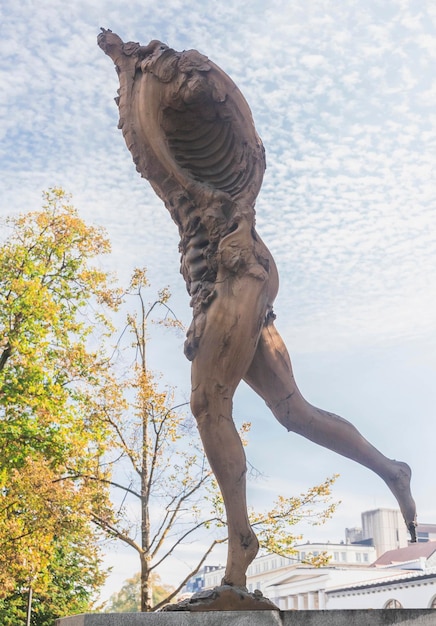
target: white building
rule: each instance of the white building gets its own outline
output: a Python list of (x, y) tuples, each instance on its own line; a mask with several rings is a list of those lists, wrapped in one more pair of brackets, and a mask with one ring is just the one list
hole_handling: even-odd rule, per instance
[(436, 524), (418, 524), (417, 531), (417, 541), (420, 542), (432, 541), (436, 541)]
[[(290, 573), (298, 570), (304, 570), (304, 577), (308, 571), (317, 577), (326, 571), (333, 569), (337, 566), (342, 570), (348, 567), (347, 571), (370, 565), (376, 558), (376, 549), (372, 546), (353, 545), (342, 543), (338, 544), (326, 543), (307, 543), (295, 546), (295, 556), (290, 558), (269, 554), (257, 557), (249, 567), (247, 571), (247, 587), (250, 592), (259, 589), (263, 594), (267, 595), (266, 589), (277, 581), (289, 577)], [(204, 580), (204, 588), (212, 588), (219, 585), (224, 575), (224, 567), (205, 573)], [(329, 568), (314, 568), (303, 563), (312, 556), (316, 557), (324, 553), (330, 557)]]
[(324, 610), (330, 608), (327, 594), (330, 588), (342, 587), (347, 585), (364, 583), (369, 577), (373, 580), (387, 577), (384, 572), (372, 570), (368, 567), (327, 567), (317, 568), (299, 565), (272, 580), (263, 590), (264, 595), (274, 602), (282, 610), (290, 610), (315, 609)]
[(436, 608), (436, 541), (411, 544), (407, 547), (386, 552), (369, 567), (331, 567), (316, 569), (299, 566), (270, 581), (262, 592), (282, 609), (370, 609), (393, 608)]
[(385, 575), (377, 580), (368, 580), (358, 584), (347, 584), (343, 586), (331, 587), (326, 591), (326, 602), (329, 609), (370, 608), (436, 608), (436, 540), (431, 542), (410, 544), (408, 547), (389, 551), (384, 554), (373, 564), (372, 568)]
[(378, 509), (362, 513), (362, 537), (363, 541), (371, 539), (377, 551), (377, 557), (390, 550), (407, 547), (408, 543), (408, 535), (406, 526), (399, 510), (391, 509)]
[(327, 609), (357, 609), (406, 608), (429, 608), (436, 609), (436, 569), (432, 573), (410, 573), (394, 576), (390, 575), (377, 581), (369, 581), (353, 585), (348, 584), (344, 587), (327, 589), (325, 594)]
[[(408, 544), (404, 524), (399, 511), (388, 509), (380, 509), (362, 513), (362, 528), (346, 529), (346, 542), (336, 543), (307, 543), (295, 546), (295, 555), (291, 558), (268, 554), (256, 558), (247, 570), (247, 586), (249, 591), (259, 590), (282, 610), (301, 609), (420, 608), (436, 608), (436, 541), (428, 541), (436, 536), (436, 526), (429, 524), (417, 526), (419, 543)], [(204, 588), (219, 586), (224, 575), (224, 567), (205, 572)], [(330, 557), (329, 566), (318, 568), (305, 564), (311, 556), (317, 556), (324, 553)]]
[(372, 545), (376, 548), (377, 557), (387, 551), (408, 546), (408, 537), (407, 530), (400, 511), (395, 509), (388, 509), (384, 508), (363, 512), (361, 516), (362, 527), (345, 528), (346, 543), (358, 543)]

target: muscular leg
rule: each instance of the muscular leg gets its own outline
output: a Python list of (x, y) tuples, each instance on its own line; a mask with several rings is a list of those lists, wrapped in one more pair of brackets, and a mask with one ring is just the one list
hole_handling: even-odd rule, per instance
[(229, 537), (228, 558), (223, 583), (238, 586), (246, 586), (246, 570), (258, 551), (258, 542), (249, 524), (246, 501), (246, 463), (244, 450), (232, 419), (232, 399), (236, 388), (252, 361), (265, 317), (268, 284), (255, 262), (245, 265), (245, 271), (236, 273), (224, 272), (218, 276), (216, 284), (216, 296), (206, 310), (206, 321), (192, 365), (192, 384), (191, 407), (196, 420), (207, 457), (221, 490), (226, 510)]
[(325, 447), (354, 460), (375, 472), (384, 480), (397, 500), (413, 541), (415, 540), (415, 527), (416, 509), (410, 490), (411, 470), (407, 464), (390, 459), (383, 455), (363, 437), (355, 427), (343, 418), (310, 405), (302, 396), (296, 385), (289, 356), (285, 346), (272, 321), (263, 329), (253, 361), (244, 379), (265, 401), (276, 417), (289, 431), (293, 431)]

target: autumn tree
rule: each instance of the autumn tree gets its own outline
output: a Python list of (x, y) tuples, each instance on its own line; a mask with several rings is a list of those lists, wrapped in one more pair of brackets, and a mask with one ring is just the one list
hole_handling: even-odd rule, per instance
[[(8, 236), (0, 248), (0, 447), (2, 451), (0, 462), (0, 604), (13, 621), (12, 607), (20, 605), (20, 599), (31, 587), (34, 592), (34, 608), (39, 607), (40, 619), (34, 613), (32, 624), (50, 624), (57, 615), (41, 604), (44, 595), (59, 599), (58, 609), (85, 608), (102, 579), (99, 566), (100, 558), (95, 535), (89, 521), (89, 508), (106, 498), (105, 490), (92, 490), (89, 485), (67, 479), (66, 468), (96, 466), (107, 442), (106, 426), (99, 416), (107, 402), (108, 364), (95, 339), (96, 328), (103, 335), (111, 330), (102, 310), (117, 307), (117, 292), (109, 286), (106, 274), (91, 264), (95, 257), (109, 251), (109, 244), (101, 229), (88, 226), (80, 219), (69, 198), (60, 188), (45, 192), (43, 209), (6, 220), (5, 226)], [(66, 586), (66, 569), (69, 569), (70, 581)], [(22, 620), (5, 622), (1, 623), (19, 624)]]
[[(198, 562), (177, 587), (157, 602), (153, 602), (153, 580), (163, 562), (172, 557), (183, 543), (192, 539), (197, 532), (216, 520), (204, 516), (203, 503), (206, 494), (203, 488), (211, 481), (211, 472), (204, 458), (191, 416), (186, 416), (175, 403), (173, 389), (159, 386), (157, 379), (147, 367), (147, 325), (152, 321), (180, 329), (180, 325), (169, 306), (169, 293), (166, 288), (159, 292), (155, 301), (147, 305), (144, 290), (148, 285), (145, 270), (135, 270), (124, 299), (134, 296), (138, 304), (138, 313), (128, 313), (126, 329), (120, 334), (126, 341), (127, 356), (121, 340), (117, 346), (118, 363), (113, 366), (119, 371), (118, 385), (124, 395), (124, 406), (118, 405), (105, 412), (105, 424), (111, 431), (111, 453), (106, 455), (106, 464), (114, 470), (114, 477), (108, 481), (104, 476), (78, 475), (83, 480), (107, 483), (124, 494), (120, 499), (123, 503), (118, 510), (106, 508), (95, 509), (91, 518), (107, 535), (123, 542), (138, 552), (141, 570), (141, 611), (155, 610), (171, 599), (200, 568), (216, 544), (225, 539), (213, 539)], [(133, 498), (138, 511), (138, 524), (133, 523), (129, 514), (132, 504), (127, 498)], [(128, 481), (123, 483), (116, 478), (122, 471), (128, 475)], [(123, 363), (127, 358), (127, 373), (123, 377)], [(152, 317), (158, 308), (162, 316)]]
[(59, 479), (56, 469), (51, 469), (45, 460), (36, 455), (18, 469), (12, 469), (2, 491), (2, 510), (0, 516), (0, 534), (2, 540), (0, 580), (0, 623), (5, 626), (16, 626), (25, 622), (29, 601), (31, 601), (31, 624), (37, 626), (52, 626), (56, 617), (85, 610), (90, 607), (90, 599), (97, 593), (105, 578), (101, 565), (101, 555), (88, 517), (83, 514), (84, 497), (83, 490), (76, 490), (73, 484)]

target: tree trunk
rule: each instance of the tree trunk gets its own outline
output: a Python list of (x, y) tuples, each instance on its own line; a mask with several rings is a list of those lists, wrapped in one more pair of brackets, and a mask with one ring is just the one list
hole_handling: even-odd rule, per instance
[(141, 601), (141, 612), (150, 612), (152, 609), (152, 588), (151, 579), (148, 560), (147, 555), (143, 553), (141, 556), (141, 579), (140, 583)]
[[(148, 437), (149, 421), (149, 411), (147, 400), (144, 396), (144, 391), (142, 388), (142, 456), (141, 479), (141, 545), (142, 549), (141, 560), (141, 612), (147, 612), (152, 610), (152, 599), (150, 569), (150, 527), (149, 506), (150, 488), (149, 484), (150, 472), (149, 468), (150, 456)], [(141, 380), (147, 377), (146, 354), (146, 317), (143, 313), (140, 339), (141, 349)]]

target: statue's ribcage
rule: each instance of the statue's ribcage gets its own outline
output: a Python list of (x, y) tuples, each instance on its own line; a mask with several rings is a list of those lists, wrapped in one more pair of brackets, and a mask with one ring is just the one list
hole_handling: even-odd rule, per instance
[(183, 125), (167, 135), (169, 148), (179, 166), (188, 172), (194, 180), (209, 185), (211, 188), (228, 193), (234, 200), (243, 192), (252, 176), (253, 161), (243, 145), (235, 136), (231, 123), (220, 120), (208, 121), (197, 119), (194, 124), (187, 127)]
[[(211, 86), (208, 81), (214, 77), (205, 73), (195, 84), (199, 91), (194, 91), (189, 103), (177, 98), (178, 90), (172, 91), (169, 84), (166, 98), (162, 97), (159, 115), (159, 126), (164, 134), (168, 157), (174, 164), (173, 175), (191, 195), (192, 205), (185, 215), (186, 222), (182, 227), (182, 271), (192, 296), (201, 287), (203, 291), (215, 282), (218, 261), (215, 257), (219, 239), (228, 234), (242, 214), (249, 215), (254, 224), (254, 202), (260, 186), (265, 165), (262, 145), (254, 130), (249, 109), (240, 112), (229, 96), (218, 101), (211, 97)], [(195, 188), (189, 184), (195, 181), (201, 185), (196, 196)], [(207, 188), (211, 189), (211, 195), (207, 194)]]

